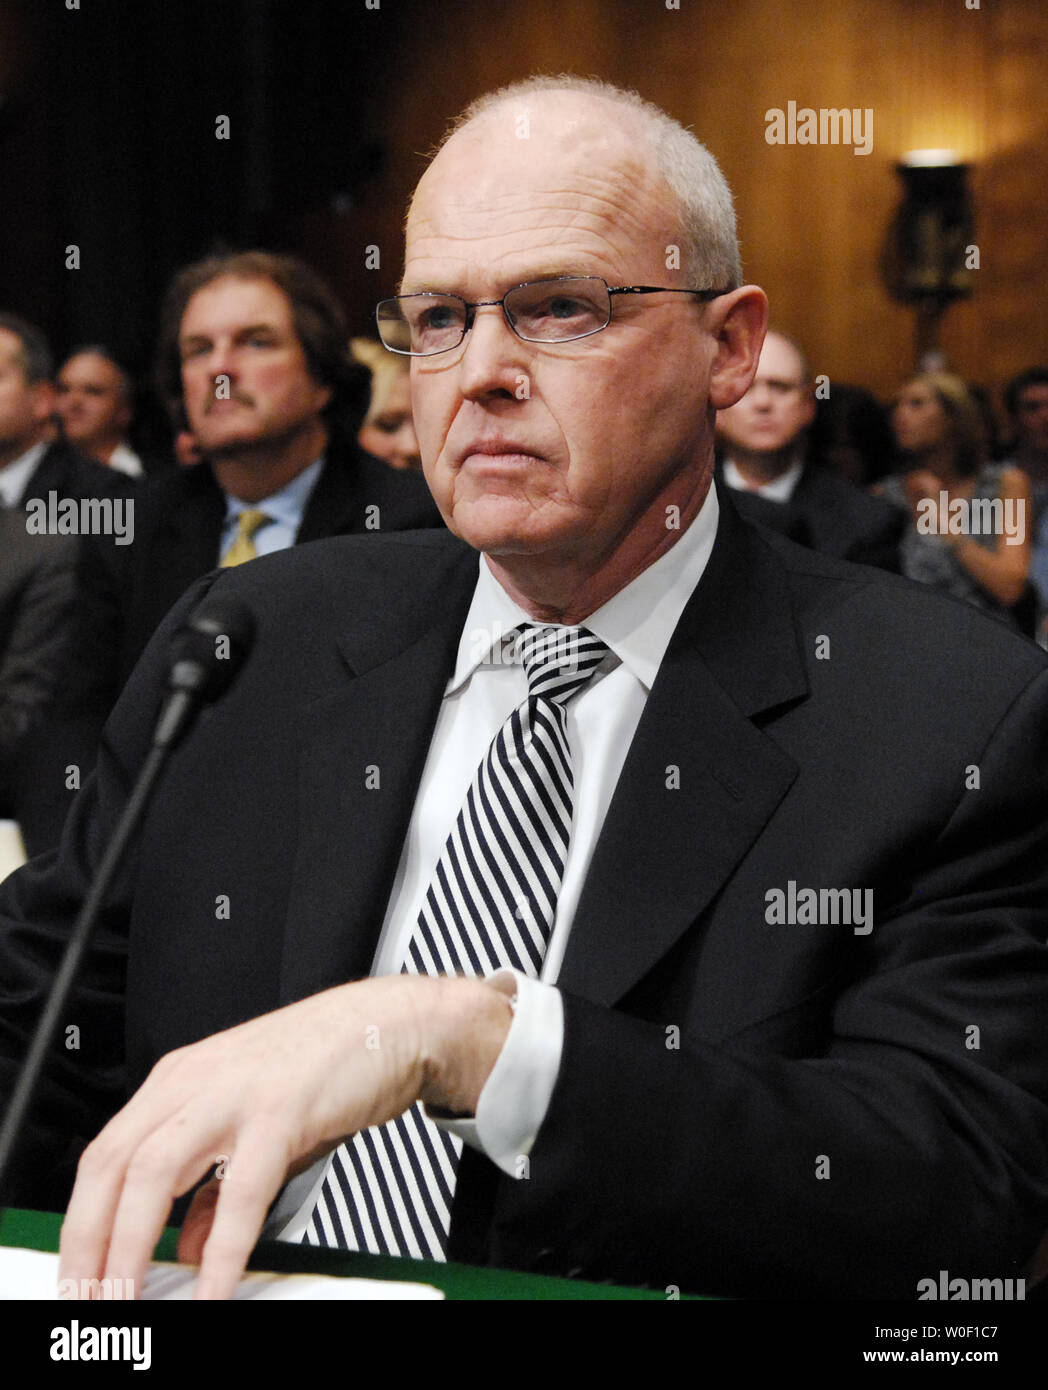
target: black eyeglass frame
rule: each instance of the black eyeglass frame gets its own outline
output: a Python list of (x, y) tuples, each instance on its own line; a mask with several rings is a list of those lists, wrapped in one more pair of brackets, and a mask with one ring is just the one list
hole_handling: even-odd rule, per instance
[[(379, 302), (375, 311), (379, 336), (386, 350), (400, 355), (426, 357), (456, 350), (463, 343), (475, 320), (475, 310), (481, 307), (501, 307), (507, 326), (522, 341), (549, 344), (577, 341), (607, 329), (612, 320), (612, 295), (644, 295), (656, 293), (696, 294), (704, 303), (732, 292), (729, 289), (664, 287), (641, 285), (612, 287), (600, 276), (555, 276), (545, 280), (523, 282), (510, 288), (501, 298), (491, 301), (471, 302), (456, 294), (433, 291), (421, 291), (406, 295), (393, 296)], [(584, 333), (553, 339), (527, 337), (520, 332), (505, 304), (506, 298), (518, 290), (541, 284), (553, 284), (561, 282), (598, 281), (603, 284), (609, 298), (608, 316), (603, 324)], [(392, 347), (383, 338), (379, 314), (383, 305), (422, 297), (457, 300), (465, 308), (465, 318), (461, 336), (457, 343), (425, 353)]]

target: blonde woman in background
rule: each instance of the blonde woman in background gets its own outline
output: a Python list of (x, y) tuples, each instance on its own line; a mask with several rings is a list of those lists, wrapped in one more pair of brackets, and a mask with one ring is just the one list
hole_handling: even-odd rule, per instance
[[(910, 524), (899, 547), (902, 570), (908, 577), (945, 589), (1029, 633), (1027, 579), (1030, 559), (1031, 489), (1027, 475), (1015, 467), (988, 461), (985, 432), (976, 403), (962, 380), (948, 372), (917, 374), (902, 386), (892, 406), (891, 422), (897, 445), (908, 468), (884, 479), (874, 490), (910, 514)], [(985, 507), (999, 498), (1000, 506)]]
[(368, 368), (371, 374), (371, 391), (368, 412), (358, 434), (358, 442), (368, 452), (400, 470), (417, 470), (421, 468), (418, 443), (413, 422), (410, 394), (408, 359), (391, 353), (379, 342), (356, 337), (350, 341), (351, 354), (355, 361)]

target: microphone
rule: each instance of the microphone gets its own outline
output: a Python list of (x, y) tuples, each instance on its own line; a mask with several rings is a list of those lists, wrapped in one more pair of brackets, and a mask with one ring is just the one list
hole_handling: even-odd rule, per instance
[(203, 603), (175, 635), (168, 650), (168, 693), (154, 732), (153, 747), (173, 748), (203, 704), (212, 702), (229, 688), (249, 654), (254, 638), (254, 618), (250, 609), (241, 601), (216, 599)]
[(23, 1124), (108, 889), (139, 826), (151, 794), (168, 757), (204, 705), (218, 699), (236, 679), (253, 646), (255, 626), (252, 610), (239, 601), (212, 597), (201, 603), (175, 635), (168, 650), (166, 695), (157, 720), (150, 749), (82, 905), (17, 1081), (0, 1133), (0, 1201), (4, 1190), (4, 1180)]

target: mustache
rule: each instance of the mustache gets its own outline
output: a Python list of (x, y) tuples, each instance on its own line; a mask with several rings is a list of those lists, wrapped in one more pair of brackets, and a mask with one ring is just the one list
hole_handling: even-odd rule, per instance
[(239, 403), (249, 406), (254, 406), (254, 399), (247, 393), (234, 386), (228, 394), (220, 397), (212, 394), (208, 398), (204, 413), (209, 413), (216, 405), (230, 400)]

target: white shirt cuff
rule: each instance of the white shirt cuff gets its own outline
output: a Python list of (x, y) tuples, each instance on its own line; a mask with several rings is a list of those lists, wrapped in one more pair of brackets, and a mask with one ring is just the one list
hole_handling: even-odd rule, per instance
[(452, 1120), (430, 1115), (436, 1124), (486, 1155), (506, 1174), (519, 1179), (528, 1176), (528, 1156), (547, 1112), (559, 1069), (563, 1045), (563, 1002), (559, 990), (507, 967), (485, 978), (485, 982), (516, 998), (514, 1014), (505, 1042), (478, 1099), (476, 1117)]

